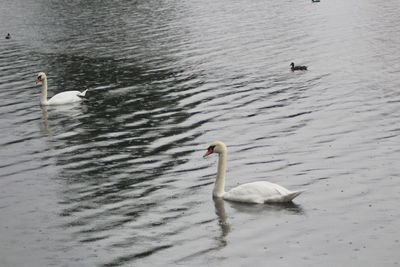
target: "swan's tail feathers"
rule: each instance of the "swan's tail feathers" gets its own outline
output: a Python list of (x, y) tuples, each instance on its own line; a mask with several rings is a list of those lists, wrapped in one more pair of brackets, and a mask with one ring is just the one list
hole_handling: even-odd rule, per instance
[(289, 202), (291, 201), (302, 193), (304, 192), (304, 190), (300, 190), (298, 191), (294, 191), (288, 194), (283, 197), (283, 202)]
[(88, 90), (87, 88), (86, 90), (85, 90), (77, 95), (79, 97), (85, 99), (86, 98), (86, 94)]

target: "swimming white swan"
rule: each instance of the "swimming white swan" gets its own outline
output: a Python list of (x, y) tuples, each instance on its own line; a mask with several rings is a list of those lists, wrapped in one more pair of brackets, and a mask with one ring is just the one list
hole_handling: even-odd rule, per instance
[(76, 91), (68, 91), (57, 94), (48, 100), (47, 99), (47, 78), (45, 73), (43, 72), (39, 72), (36, 81), (36, 83), (42, 82), (42, 86), (40, 100), (40, 104), (43, 105), (61, 105), (71, 103), (78, 102), (83, 100), (86, 94), (87, 90), (83, 91), (84, 92)]
[(257, 203), (290, 202), (304, 191), (291, 191), (279, 185), (265, 181), (254, 182), (241, 185), (227, 192), (224, 191), (227, 157), (227, 149), (225, 143), (216, 140), (215, 142), (211, 143), (203, 157), (205, 157), (213, 153), (217, 153), (219, 154), (217, 175), (213, 191), (213, 197), (222, 198), (227, 200), (240, 202), (253, 203)]

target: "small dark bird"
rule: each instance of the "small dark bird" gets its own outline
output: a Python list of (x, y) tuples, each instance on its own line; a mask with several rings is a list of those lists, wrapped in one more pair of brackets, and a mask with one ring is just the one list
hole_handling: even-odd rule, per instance
[(289, 65), (291, 65), (291, 69), (292, 71), (301, 70), (307, 70), (307, 66), (295, 66), (293, 62)]
[(11, 39), (11, 37), (10, 33), (8, 33), (5, 38), (6, 39)]
[(320, 2), (320, 0), (312, 0), (312, 2)]

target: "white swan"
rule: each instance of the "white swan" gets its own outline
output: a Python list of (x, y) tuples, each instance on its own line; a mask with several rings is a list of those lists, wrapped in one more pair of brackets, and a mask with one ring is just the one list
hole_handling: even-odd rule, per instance
[(87, 90), (83, 91), (84, 92), (76, 91), (68, 91), (57, 94), (48, 100), (47, 99), (47, 78), (45, 73), (43, 72), (39, 72), (36, 81), (36, 83), (42, 82), (42, 86), (40, 100), (40, 104), (43, 105), (61, 105), (71, 103), (78, 102), (83, 100), (86, 94)]
[(217, 175), (213, 191), (213, 197), (221, 198), (232, 201), (250, 203), (257, 203), (290, 202), (304, 191), (291, 191), (279, 185), (264, 181), (254, 182), (241, 185), (226, 192), (224, 191), (227, 157), (227, 149), (225, 143), (216, 140), (215, 142), (211, 143), (203, 157), (205, 157), (213, 153), (217, 153), (219, 154)]

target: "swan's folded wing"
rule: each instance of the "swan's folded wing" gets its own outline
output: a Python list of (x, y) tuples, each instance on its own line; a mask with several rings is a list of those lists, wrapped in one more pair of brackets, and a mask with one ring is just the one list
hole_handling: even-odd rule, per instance
[(269, 203), (288, 202), (292, 201), (292, 200), (303, 192), (305, 191), (293, 191), (295, 192), (290, 192), (289, 194), (278, 196), (274, 198), (267, 199), (263, 202), (265, 203)]
[(254, 183), (249, 183), (241, 185), (232, 189), (224, 195), (224, 199), (241, 202), (252, 203), (264, 203), (268, 199), (276, 198), (281, 196), (281, 190), (283, 189), (278, 190), (273, 186), (274, 184), (267, 182), (252, 182)]
[(79, 94), (76, 95), (81, 98), (85, 98), (86, 96), (86, 92), (87, 94), (88, 89), (84, 90), (84, 91), (79, 93)]
[(60, 105), (65, 104), (82, 101), (82, 99), (77, 95), (81, 93), (82, 92), (76, 91), (65, 91), (54, 96), (50, 99), (49, 99), (48, 103), (51, 105)]
[(289, 202), (301, 193), (301, 191), (292, 192), (281, 186), (276, 184), (264, 181), (259, 181), (261, 182), (256, 182), (244, 184), (232, 189), (223, 196), (223, 198), (228, 200), (241, 202), (252, 203), (257, 203), (280, 202)]

